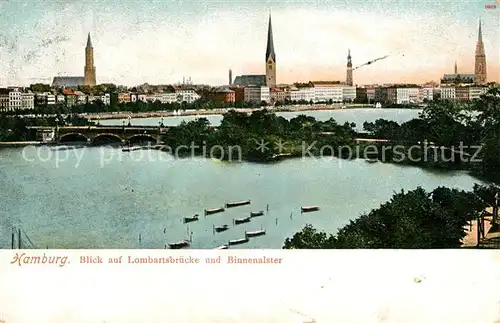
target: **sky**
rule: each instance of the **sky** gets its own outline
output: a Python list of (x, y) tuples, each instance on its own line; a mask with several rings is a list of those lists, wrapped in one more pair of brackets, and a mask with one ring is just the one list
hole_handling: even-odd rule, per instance
[(377, 0), (336, 1), (194, 0), (179, 1), (89, 0), (84, 1), (70, 0), (0, 0), (0, 86), (25, 85), (38, 82), (51, 83), (53, 76), (83, 76), (84, 55), (87, 33), (91, 32), (98, 83), (112, 83), (131, 86), (144, 83), (155, 84), (177, 83), (190, 76), (195, 84), (223, 85), (228, 83), (228, 72), (231, 68), (234, 76), (245, 74), (265, 74), (265, 58), (268, 18), (271, 12), (277, 64), (277, 83), (306, 82), (312, 80), (345, 80), (347, 52), (350, 48), (354, 67), (389, 54), (387, 58), (354, 71), (354, 84), (417, 83), (440, 79), (444, 73), (453, 73), (453, 66), (457, 60), (459, 73), (473, 73), (479, 18), (483, 20), (483, 38), (486, 55), (489, 81), (499, 81), (500, 69), (500, 2), (495, 9), (485, 9), (485, 4), (495, 4), (495, 0), (429, 1), (399, 1)]

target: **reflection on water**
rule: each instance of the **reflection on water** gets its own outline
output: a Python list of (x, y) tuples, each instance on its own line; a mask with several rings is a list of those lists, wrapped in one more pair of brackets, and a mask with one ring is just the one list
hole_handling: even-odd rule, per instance
[[(298, 158), (271, 164), (221, 162), (202, 158), (176, 159), (163, 151), (141, 150), (129, 152), (107, 147), (91, 147), (54, 152), (50, 155), (46, 146), (41, 154), (44, 159), (37, 159), (37, 150), (24, 151), (27, 158), (23, 158), (23, 149), (0, 149), (0, 248), (10, 248), (12, 225), (20, 223), (37, 247), (63, 248), (164, 248), (168, 243), (187, 239), (193, 231), (191, 248), (213, 248), (244, 237), (245, 231), (266, 230), (266, 235), (250, 238), (249, 242), (233, 247), (242, 248), (280, 248), (285, 240), (309, 223), (318, 228), (333, 232), (353, 219), (388, 200), (395, 191), (414, 189), (419, 185), (426, 189), (442, 186), (470, 189), (477, 180), (462, 172), (432, 172), (418, 168), (379, 163), (368, 163), (363, 160), (346, 161), (333, 158)], [(224, 212), (205, 216), (204, 209), (223, 207), (226, 203), (250, 199), (252, 204), (228, 209)], [(266, 211), (263, 216), (252, 218), (249, 223), (233, 225), (233, 220), (262, 210)], [(300, 213), (301, 206), (316, 205), (320, 207), (319, 212)], [(185, 224), (182, 218), (200, 214), (200, 220)], [(228, 224), (229, 230), (218, 233), (212, 228)]]

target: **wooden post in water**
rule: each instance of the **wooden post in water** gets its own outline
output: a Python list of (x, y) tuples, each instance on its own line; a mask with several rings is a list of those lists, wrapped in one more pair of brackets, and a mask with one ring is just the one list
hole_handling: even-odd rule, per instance
[(11, 249), (14, 249), (15, 247), (15, 229), (16, 228), (12, 227), (11, 240)]
[(22, 249), (21, 236), (21, 230), (22, 229), (18, 228), (18, 249)]
[(276, 227), (278, 224), (278, 218), (276, 218)]
[(141, 250), (142, 246), (141, 241), (142, 243), (141, 232), (139, 235), (139, 247)]

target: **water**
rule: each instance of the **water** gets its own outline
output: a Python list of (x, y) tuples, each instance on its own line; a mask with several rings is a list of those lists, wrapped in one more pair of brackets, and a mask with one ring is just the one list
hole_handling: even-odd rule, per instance
[[(192, 248), (214, 248), (230, 240), (244, 237), (245, 230), (267, 229), (267, 235), (253, 238), (249, 242), (233, 248), (281, 248), (286, 237), (290, 237), (309, 223), (320, 229), (335, 233), (338, 228), (389, 199), (395, 191), (414, 189), (419, 185), (430, 191), (439, 185), (469, 190), (477, 180), (463, 172), (432, 172), (412, 167), (378, 163), (370, 164), (362, 160), (345, 161), (332, 158), (292, 159), (273, 164), (241, 163), (229, 163), (201, 158), (176, 159), (165, 153), (157, 151), (135, 151), (127, 154), (118, 149), (92, 147), (59, 151), (61, 162), (57, 165), (54, 151), (44, 146), (39, 153), (46, 161), (25, 159), (20, 148), (0, 150), (0, 248), (11, 248), (11, 227), (20, 223), (37, 248), (164, 248), (167, 243), (189, 238), (189, 233), (193, 232)], [(225, 212), (207, 216), (202, 213), (205, 208), (223, 207), (226, 202), (251, 199), (251, 205), (229, 209)], [(234, 218), (248, 216), (250, 211), (266, 210), (269, 203), (269, 212), (263, 216), (255, 218), (249, 223), (236, 226), (231, 225)], [(300, 215), (300, 206), (317, 205), (321, 211)], [(182, 217), (199, 213), (201, 219), (188, 225), (182, 224)], [(229, 231), (213, 234), (213, 225), (230, 224)], [(36, 154), (34, 150), (25, 151), (25, 156), (31, 159)], [(139, 234), (143, 238), (139, 245)]]
[[(322, 110), (314, 111), (286, 112), (278, 112), (277, 115), (287, 119), (291, 119), (302, 114), (314, 117), (320, 121), (325, 121), (333, 117), (338, 123), (342, 124), (346, 122), (356, 122), (357, 130), (361, 130), (364, 122), (372, 122), (381, 118), (395, 121), (399, 123), (405, 122), (417, 117), (421, 109), (379, 109), (365, 108), (363, 109)], [(165, 126), (177, 126), (183, 121), (189, 122), (201, 116), (176, 116), (163, 118), (163, 122)], [(139, 118), (131, 120), (132, 125), (157, 125), (161, 122), (162, 118)], [(111, 119), (99, 121), (103, 125), (122, 125), (124, 120), (127, 124), (129, 119)], [(209, 115), (201, 117), (207, 118), (212, 125), (218, 126), (223, 118), (223, 115)]]

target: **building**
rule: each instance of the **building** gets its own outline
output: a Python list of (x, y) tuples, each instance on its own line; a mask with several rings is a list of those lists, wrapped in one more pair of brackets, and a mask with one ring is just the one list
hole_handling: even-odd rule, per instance
[[(44, 92), (42, 93), (36, 93), (35, 96), (35, 105), (37, 106), (41, 106), (52, 105), (56, 104), (56, 100), (58, 96), (50, 92)], [(64, 98), (63, 94), (60, 97)]]
[(268, 88), (272, 88), (276, 87), (276, 57), (274, 49), (271, 16), (269, 14), (268, 36), (267, 40), (266, 57), (265, 55), (266, 72), (266, 85)]
[(487, 81), (487, 69), (485, 52), (483, 43), (482, 38), (481, 21), (479, 21), (479, 25), (478, 38), (476, 46), (475, 57), (475, 82), (479, 84), (485, 84)]
[(188, 103), (192, 103), (199, 99), (200, 99), (200, 95), (199, 95), (192, 89), (190, 89), (182, 87), (174, 87), (175, 93), (177, 97), (177, 102), (180, 103), (184, 102)]
[(249, 86), (266, 86), (266, 75), (240, 75), (242, 76), (237, 76), (234, 81), (233, 85), (238, 86), (244, 86), (242, 87)]
[(469, 89), (469, 100), (479, 99), (481, 95), (485, 94), (486, 93), (488, 89), (487, 87), (475, 86), (470, 86)]
[(20, 88), (11, 88), (9, 92), (9, 110), (12, 111), (16, 110), (21, 109), (22, 105), (22, 92), (18, 89)]
[(350, 52), (350, 48), (348, 51), (347, 64), (347, 68), (346, 83), (347, 85), (352, 86), (353, 84), (353, 77), (352, 73), (353, 69), (352, 68), (352, 64)]
[(57, 76), (53, 78), (52, 87), (61, 88), (67, 88), (76, 89), (80, 86), (88, 85), (91, 86), (96, 85), (96, 81), (94, 61), (92, 42), (91, 43), (90, 32), (88, 35), (86, 48), (85, 49), (85, 57), (84, 76)]
[(131, 102), (130, 92), (129, 94), (129, 92), (120, 92), (122, 93), (118, 93), (118, 95), (117, 99), (118, 103), (127, 103)]
[(485, 84), (487, 81), (487, 70), (486, 59), (483, 41), (482, 40), (482, 32), (481, 21), (479, 21), (478, 39), (476, 44), (475, 57), (475, 71), (472, 75), (472, 73), (459, 74), (458, 72), (457, 63), (455, 62), (454, 70), (454, 74), (445, 74), (441, 80), (441, 84), (470, 84), (474, 83), (481, 84)]
[(229, 88), (235, 93), (235, 102), (244, 102), (245, 98), (244, 93), (244, 88), (242, 87), (233, 87)]
[(0, 88), (0, 111), (8, 111), (9, 107), (9, 89), (4, 88)]
[(53, 78), (52, 87), (61, 88), (71, 88), (75, 89), (79, 87), (84, 85), (84, 77), (66, 76), (57, 76)]
[(96, 84), (96, 78), (94, 62), (93, 48), (90, 33), (88, 35), (87, 44), (85, 50), (85, 55), (84, 78), (84, 85), (87, 86), (95, 86)]
[(389, 96), (389, 88), (385, 87), (377, 87), (376, 89), (375, 87), (374, 100), (376, 102), (384, 103), (388, 102)]
[(423, 87), (419, 89), (419, 98), (418, 102), (423, 102), (432, 101), (434, 98), (434, 88), (432, 87)]
[(21, 109), (34, 109), (34, 105), (35, 97), (33, 93), (29, 91), (30, 92), (25, 92), (21, 93)]
[(277, 88), (274, 88), (270, 89), (270, 102), (273, 104), (277, 102), (284, 102), (286, 98), (286, 93), (283, 89)]
[(338, 103), (342, 102), (343, 98), (343, 88), (340, 84), (340, 82), (309, 82), (312, 88), (314, 93), (313, 101), (316, 103), (326, 103), (333, 102)]
[(304, 86), (302, 85), (297, 85), (292, 87), (288, 89), (285, 93), (286, 100), (293, 102), (305, 101), (310, 102), (314, 102), (315, 98), (315, 89), (310, 84)]
[(444, 86), (440, 87), (440, 95), (441, 99), (448, 100), (455, 100), (456, 96), (455, 87), (453, 86)]
[(83, 105), (87, 103), (87, 95), (84, 93), (80, 91), (74, 91), (74, 95), (76, 96), (76, 104), (79, 105)]
[(229, 103), (234, 103), (236, 98), (235, 97), (235, 92), (229, 88), (221, 87), (221, 88), (214, 89), (214, 90), (207, 94), (207, 99), (216, 103), (222, 104)]
[(467, 86), (459, 86), (455, 87), (455, 100), (460, 101), (468, 101), (469, 99), (469, 87)]
[(357, 95), (356, 91), (356, 87), (354, 86), (343, 85), (342, 88), (342, 101), (345, 102), (352, 102), (356, 99)]
[(99, 98), (101, 102), (105, 105), (110, 105), (110, 95), (109, 93), (106, 93), (102, 94)]
[(262, 86), (250, 86), (244, 88), (244, 101), (247, 102), (257, 103), (259, 104), (264, 101), (264, 102), (269, 103), (270, 101), (270, 91), (268, 87)]

